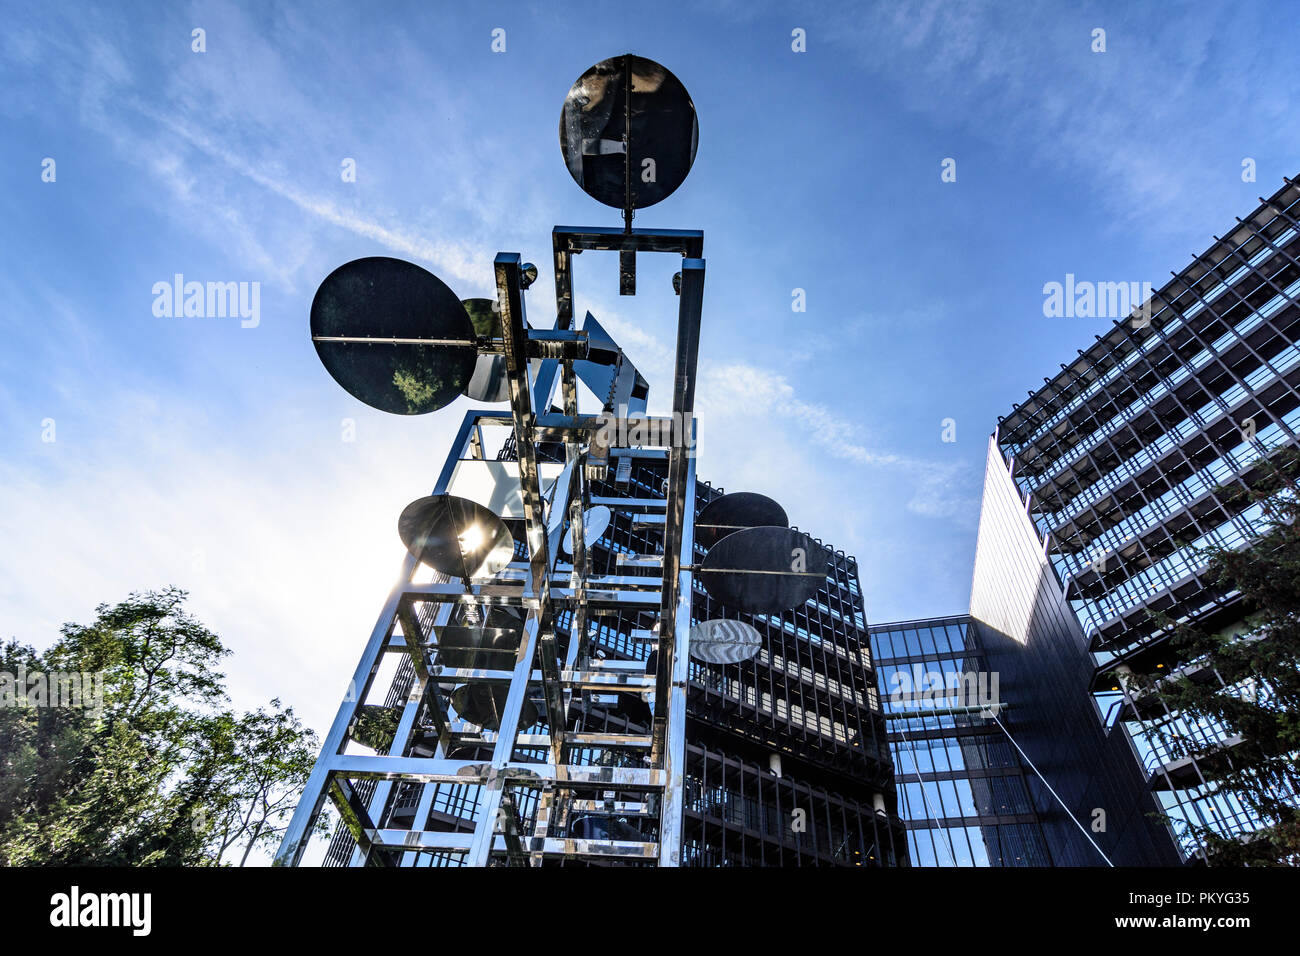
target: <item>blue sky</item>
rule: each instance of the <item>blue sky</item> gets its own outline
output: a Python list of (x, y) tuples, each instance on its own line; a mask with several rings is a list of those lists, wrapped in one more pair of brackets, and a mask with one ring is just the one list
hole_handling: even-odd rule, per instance
[[(629, 50), (662, 62), (687, 85), (700, 116), (700, 151), (688, 182), (637, 224), (704, 229), (708, 264), (699, 395), (701, 474), (726, 487), (776, 496), (797, 524), (859, 556), (871, 622), (959, 612), (967, 607), (985, 442), (998, 417), (1110, 323), (1106, 319), (1044, 318), (1043, 285), (1071, 274), (1090, 281), (1162, 281), (1300, 167), (1296, 4), (969, 3), (411, 4), (22, 4), (5, 0), (0, 49), (3, 243), (0, 277), (0, 631), (38, 645), (130, 591), (175, 583), (191, 588), (193, 609), (232, 645), (231, 690), (244, 707), (278, 695), (323, 730), (402, 559), (395, 519), (406, 502), (429, 491), (466, 401), (431, 417), (397, 418), (362, 407), (331, 382), (307, 339), (307, 311), (318, 281), (344, 260), (382, 253), (411, 259), (438, 273), (463, 297), (489, 293), (494, 253), (518, 250), (543, 272), (528, 301), (534, 325), (552, 321), (549, 231), (553, 224), (615, 224), (618, 217), (573, 186), (557, 150), (557, 120), (566, 89), (593, 62)], [(583, 256), (577, 264), (577, 296), (626, 347), (652, 384), (652, 410), (667, 398), (675, 308), (669, 261), (642, 260), (638, 297), (619, 298), (612, 259)], [(189, 280), (260, 282), (260, 320), (155, 317), (151, 287), (179, 272)], [(792, 289), (806, 290), (807, 312), (791, 312)], [(1255, 160), (1258, 183), (1241, 181), (1243, 158)], [(793, 28), (807, 31), (807, 52), (791, 51)], [(206, 30), (206, 53), (191, 52), (193, 28)], [(340, 179), (345, 157), (357, 160), (357, 182)], [(956, 159), (957, 181), (941, 182), (943, 159)], [(1106, 30), (1106, 52), (1091, 51), (1093, 29)], [(943, 419), (955, 419), (957, 441), (941, 441)], [(506, 52), (491, 52), (496, 27), (506, 30)], [(342, 442), (342, 419), (355, 420), (356, 441)], [(57, 161), (54, 183), (40, 177), (45, 157)]]

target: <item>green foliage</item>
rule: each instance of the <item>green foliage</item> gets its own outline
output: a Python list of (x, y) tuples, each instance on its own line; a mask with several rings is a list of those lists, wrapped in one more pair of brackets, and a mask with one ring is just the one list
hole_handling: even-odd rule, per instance
[[(1300, 520), (1300, 499), (1297, 495), (1300, 452), (1287, 446), (1254, 466), (1259, 479), (1251, 489), (1219, 489), (1220, 495), (1248, 505), (1258, 505), (1268, 523), (1266, 532), (1244, 549), (1213, 547), (1201, 551), (1209, 562), (1203, 578), (1210, 587), (1241, 591), (1246, 626), (1216, 633), (1160, 616), (1160, 622), (1174, 631), (1172, 639), (1183, 659), (1211, 666), (1224, 681), (1197, 679), (1187, 674), (1163, 681), (1139, 676), (1133, 682), (1157, 694), (1173, 711), (1181, 711), (1188, 723), (1219, 724), (1224, 730), (1221, 741), (1243, 738), (1236, 746), (1191, 747), (1201, 766), (1213, 772), (1219, 789), (1232, 792), (1269, 825), (1246, 838), (1224, 838), (1208, 826), (1192, 823), (1189, 832), (1204, 846), (1213, 865), (1300, 865), (1300, 814), (1295, 805), (1300, 776)], [(1156, 733), (1167, 746), (1182, 743), (1163, 726)]]
[(374, 705), (362, 705), (352, 732), (352, 739), (380, 753), (387, 753), (396, 734), (400, 719), (400, 709)]
[(228, 653), (217, 636), (183, 610), (187, 592), (172, 588), (134, 595), (114, 606), (100, 605), (90, 626), (64, 625), (61, 638), (43, 654), (12, 641), (0, 647), (0, 673), (77, 672), (103, 675), (103, 708), (55, 706), (0, 706), (0, 865), (221, 865), (236, 855), (241, 866), (255, 847), (269, 847), (310, 771), (317, 745), (315, 735), (276, 699), (268, 708), (240, 715), (227, 709), (220, 662)]
[(414, 414), (427, 410), (438, 389), (438, 381), (427, 374), (427, 370), (402, 368), (394, 372), (393, 385), (401, 392), (407, 403), (409, 413)]

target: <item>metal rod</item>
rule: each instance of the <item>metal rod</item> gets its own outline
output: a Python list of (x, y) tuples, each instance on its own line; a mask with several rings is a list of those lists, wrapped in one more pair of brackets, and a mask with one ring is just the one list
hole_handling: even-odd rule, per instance
[(480, 347), (481, 339), (450, 338), (417, 338), (358, 336), (332, 336), (312, 335), (312, 341), (345, 344), (451, 346)]

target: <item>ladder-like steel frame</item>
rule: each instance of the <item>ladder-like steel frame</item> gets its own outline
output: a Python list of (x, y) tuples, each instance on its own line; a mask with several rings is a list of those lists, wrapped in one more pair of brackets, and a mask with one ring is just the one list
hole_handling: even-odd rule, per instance
[[(705, 270), (701, 231), (556, 227), (553, 233), (557, 331), (573, 329), (572, 255), (588, 250), (618, 251), (623, 290), (637, 252), (669, 252), (682, 256), (672, 420), (649, 420), (673, 438), (664, 452), (668, 468), (665, 499), (600, 497), (599, 503), (656, 522), (663, 509), (662, 577), (593, 576), (584, 542), (583, 513), (593, 505), (589, 481), (605, 478), (611, 454), (605, 434), (626, 435), (633, 429), (608, 429), (611, 417), (627, 416), (627, 383), (612, 388), (602, 416), (579, 416), (573, 358), (556, 356), (536, 362), (525, 312), (520, 255), (499, 253), (494, 265), (511, 410), (468, 411), (433, 491), (446, 494), (459, 460), (483, 457), (483, 425), (513, 427), (528, 555), (487, 579), (413, 581), (419, 562), (409, 555), (372, 631), (277, 854), (276, 865), (299, 865), (328, 796), (357, 843), (350, 864), (366, 865), (375, 850), (402, 850), (401, 863), (411, 865), (420, 851), (458, 854), (465, 865), (537, 865), (551, 858), (618, 859), (676, 867), (681, 854), (687, 682), (694, 543), (694, 398)], [(458, 604), (507, 605), (525, 612), (522, 639), (511, 670), (453, 669), (436, 663), (437, 635)], [(408, 655), (414, 674), (387, 756), (345, 752), (382, 662), (388, 653)], [(657, 669), (653, 676), (588, 656), (587, 621), (593, 614), (657, 612), (659, 625), (643, 639), (658, 642)], [(619, 793), (641, 794), (641, 803), (620, 802), (620, 813), (659, 816), (657, 843), (549, 837), (549, 825), (570, 810), (597, 810)], [(653, 719), (647, 736), (569, 731), (571, 702), (585, 691), (632, 693), (653, 698)], [(509, 689), (496, 734), (451, 719), (440, 682), (506, 684)], [(424, 829), (437, 783), (480, 786), (472, 833)], [(543, 498), (536, 445), (541, 442), (564, 442), (565, 462), (549, 503)], [(648, 753), (644, 767), (597, 766), (570, 763), (574, 747)], [(397, 784), (419, 785), (414, 830), (386, 825)], [(549, 734), (522, 735), (521, 716), (534, 687), (540, 687)], [(533, 832), (522, 833), (515, 799), (524, 788), (540, 793)], [(493, 748), (490, 762), (448, 759), (446, 754), (467, 744)], [(556, 612), (572, 612), (571, 635), (562, 661), (555, 631)], [(571, 569), (560, 562), (559, 545), (567, 517), (574, 546)], [(515, 760), (519, 747), (545, 749), (544, 763)], [(418, 737), (427, 751), (430, 731), (436, 743), (430, 756), (411, 751)], [(558, 376), (563, 412), (549, 412)], [(369, 800), (361, 798), (356, 783), (377, 781)], [(604, 794), (606, 802), (579, 798), (594, 791)], [(425, 603), (436, 609), (431, 617), (419, 611)], [(530, 381), (530, 351), (536, 368)]]

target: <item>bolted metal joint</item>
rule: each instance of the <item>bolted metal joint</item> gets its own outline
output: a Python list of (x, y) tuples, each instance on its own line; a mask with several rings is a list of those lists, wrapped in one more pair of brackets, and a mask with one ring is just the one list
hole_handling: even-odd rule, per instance
[(588, 339), (585, 331), (577, 330), (530, 330), (527, 346), (528, 357), (536, 359), (573, 360), (585, 360), (589, 352)]

